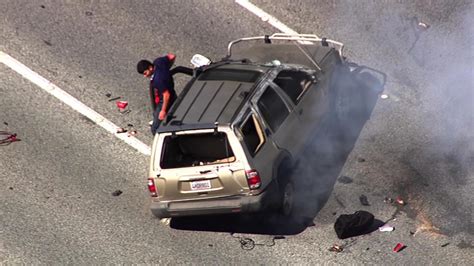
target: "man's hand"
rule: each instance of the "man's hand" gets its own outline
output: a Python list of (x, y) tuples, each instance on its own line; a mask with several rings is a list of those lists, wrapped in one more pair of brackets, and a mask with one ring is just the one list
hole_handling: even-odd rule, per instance
[(164, 120), (166, 116), (166, 111), (161, 110), (159, 114), (159, 120)]

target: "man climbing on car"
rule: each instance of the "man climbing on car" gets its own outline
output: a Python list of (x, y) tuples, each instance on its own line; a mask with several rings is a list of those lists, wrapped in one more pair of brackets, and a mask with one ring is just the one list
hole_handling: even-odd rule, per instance
[(150, 95), (152, 99), (152, 106), (154, 107), (153, 118), (153, 122), (151, 126), (151, 131), (154, 136), (160, 125), (161, 121), (165, 119), (168, 111), (176, 99), (177, 97), (174, 87), (174, 81), (172, 76), (176, 73), (180, 72), (188, 75), (192, 75), (192, 69), (180, 66), (170, 69), (174, 63), (176, 56), (169, 52), (167, 55), (156, 58), (152, 63), (149, 61), (144, 59), (139, 61), (137, 65), (137, 69), (138, 73), (143, 74), (145, 78), (150, 78)]

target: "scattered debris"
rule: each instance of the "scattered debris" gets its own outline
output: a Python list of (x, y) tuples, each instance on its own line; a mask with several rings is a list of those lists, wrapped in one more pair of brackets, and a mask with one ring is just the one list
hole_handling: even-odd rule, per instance
[(131, 123), (127, 124), (128, 127), (132, 128), (133, 126), (133, 124), (129, 124)]
[(82, 75), (78, 75), (78, 78), (82, 78)]
[(398, 196), (396, 200), (396, 203), (402, 206), (406, 205), (406, 202), (400, 197), (402, 196)]
[(410, 235), (413, 235), (411, 236), (415, 235), (416, 232), (411, 230), (409, 231)]
[(117, 101), (116, 104), (119, 109), (124, 109), (128, 106), (128, 102), (126, 101)]
[(106, 97), (110, 98), (112, 94), (110, 93), (106, 93), (106, 95), (105, 93)]
[(329, 251), (338, 253), (343, 251), (343, 246), (336, 244), (334, 244), (330, 249), (329, 247)]
[(363, 158), (358, 158), (357, 161), (360, 162), (365, 162), (367, 161)]
[(208, 244), (209, 247), (213, 247), (213, 244)]
[(352, 214), (343, 214), (338, 217), (334, 225), (334, 228), (338, 238), (343, 239), (360, 235), (367, 234), (374, 222), (374, 215), (366, 211), (357, 211)]
[(262, 243), (254, 243), (256, 242), (252, 239), (247, 237), (234, 236), (234, 233), (230, 233), (233, 238), (238, 238), (241, 245), (241, 248), (245, 250), (251, 250), (257, 245), (270, 247), (275, 245), (275, 239), (285, 239), (285, 237), (283, 236), (275, 236), (271, 237), (271, 242), (270, 244)]
[(41, 5), (40, 7), (44, 9), (45, 7), (45, 5)]
[(419, 21), (417, 25), (419, 30), (423, 30), (422, 31), (429, 29), (427, 28), (431, 28), (429, 27), (431, 26), (423, 22)]
[(388, 99), (388, 95), (387, 94), (383, 94), (379, 97), (382, 99)]
[(12, 142), (16, 142), (21, 140), (17, 138), (17, 134), (8, 132), (6, 131), (0, 131), (0, 145), (5, 146), (11, 144)]
[(338, 212), (333, 212), (332, 215), (336, 215), (337, 213)]
[(370, 206), (370, 205), (368, 201), (367, 196), (366, 196), (362, 194), (359, 198), (360, 202), (363, 206)]
[(133, 130), (128, 133), (128, 137), (137, 135), (139, 133), (135, 130)]
[(406, 247), (407, 246), (402, 243), (398, 243), (393, 249), (393, 251), (398, 253), (399, 252), (406, 248)]
[(348, 184), (353, 182), (352, 178), (347, 176), (342, 176), (338, 178), (338, 180), (339, 182), (344, 184)]
[(443, 244), (442, 243), (441, 247), (445, 247), (449, 245), (451, 243), (448, 242)]
[(9, 124), (7, 122), (3, 122), (4, 125), (8, 126)]
[(383, 226), (379, 227), (379, 231), (384, 232), (389, 232), (394, 231), (395, 228), (392, 226), (388, 224), (384, 224)]
[(160, 223), (166, 226), (168, 226), (170, 224), (171, 218), (162, 218), (161, 220), (160, 218)]
[(128, 131), (129, 130), (127, 130), (123, 128), (118, 128), (116, 132), (117, 134), (122, 133), (124, 133)]
[[(115, 97), (108, 100), (110, 102), (120, 99), (122, 98), (119, 96), (117, 97)], [(108, 97), (110, 97), (109, 95)]]
[(87, 16), (91, 16), (94, 14), (90, 11), (86, 11), (85, 14)]
[(9, 187), (10, 190), (13, 190), (13, 187)]
[(113, 192), (112, 193), (113, 196), (118, 196), (122, 194), (123, 192), (121, 190), (117, 190)]
[(385, 197), (384, 200), (385, 203), (390, 203), (390, 204), (394, 202), (394, 200), (393, 199), (389, 197)]
[(52, 46), (52, 43), (46, 40), (43, 40), (44, 43), (49, 46)]

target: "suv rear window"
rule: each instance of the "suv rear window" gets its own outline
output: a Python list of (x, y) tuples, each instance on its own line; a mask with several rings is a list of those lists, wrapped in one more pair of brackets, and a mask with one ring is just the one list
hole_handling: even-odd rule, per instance
[(165, 137), (163, 144), (163, 152), (161, 156), (161, 160), (160, 165), (162, 169), (185, 167), (231, 162), (235, 161), (235, 157), (227, 139), (226, 133), (219, 132), (217, 133), (212, 133), (192, 134), (169, 136)]
[(259, 78), (261, 74), (260, 72), (245, 70), (218, 69), (213, 69), (203, 73), (199, 78), (199, 80), (215, 80), (224, 81), (222, 80), (231, 81), (242, 82), (253, 83)]

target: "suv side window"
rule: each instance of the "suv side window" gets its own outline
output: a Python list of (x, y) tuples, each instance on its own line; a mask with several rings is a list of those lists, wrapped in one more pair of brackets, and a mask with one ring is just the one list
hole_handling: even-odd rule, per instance
[(257, 103), (257, 105), (263, 117), (273, 132), (277, 131), (280, 126), (289, 114), (289, 110), (279, 95), (275, 91), (272, 87), (267, 87), (265, 91), (260, 98)]
[(252, 157), (258, 152), (265, 142), (265, 140), (262, 128), (255, 114), (251, 113), (246, 119), (240, 128), (241, 134), (242, 132), (243, 139)]
[(285, 70), (281, 71), (275, 79), (274, 82), (276, 84), (285, 92), (295, 105), (296, 105), (304, 92), (312, 83), (312, 81), (307, 74), (302, 72), (291, 70)]

